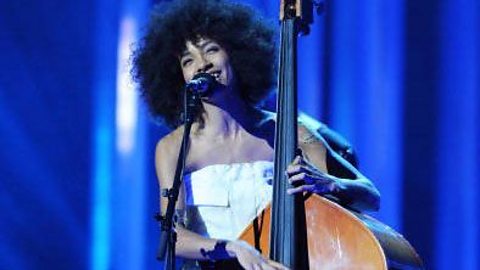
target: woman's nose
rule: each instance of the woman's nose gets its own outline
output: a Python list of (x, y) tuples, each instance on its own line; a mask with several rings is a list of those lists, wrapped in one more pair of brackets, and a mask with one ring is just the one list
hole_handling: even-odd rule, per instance
[(211, 69), (213, 68), (213, 64), (207, 61), (203, 60), (200, 65), (198, 69), (197, 68), (197, 73), (203, 73), (207, 72)]

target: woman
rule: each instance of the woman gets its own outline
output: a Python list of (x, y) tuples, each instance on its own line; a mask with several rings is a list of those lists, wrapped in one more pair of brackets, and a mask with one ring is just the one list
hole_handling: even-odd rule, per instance
[[(258, 109), (259, 103), (266, 98), (275, 84), (276, 55), (275, 38), (273, 27), (248, 7), (224, 1), (213, 1), (184, 0), (156, 6), (145, 36), (134, 56), (134, 76), (141, 84), (141, 91), (153, 114), (174, 130), (158, 142), (156, 149), (156, 167), (160, 188), (171, 188), (183, 131), (180, 119), (184, 85), (198, 73), (205, 72), (214, 76), (220, 85), (202, 100), (202, 111), (192, 127), (189, 150), (186, 162), (185, 179), (177, 206), (179, 215), (177, 256), (200, 260), (212, 260), (236, 258), (244, 269), (283, 269), (284, 267), (261, 256), (255, 249), (236, 239), (241, 232), (268, 203), (271, 198), (271, 179), (273, 152), (274, 115)], [(334, 198), (346, 206), (360, 210), (377, 210), (379, 205), (379, 195), (372, 183), (338, 155), (325, 143), (324, 139), (304, 124), (299, 123), (298, 134), (300, 148), (303, 154), (296, 157), (287, 170), (290, 181), (297, 187), (287, 190), (292, 194), (308, 191)], [(166, 208), (166, 199), (161, 196), (161, 209), (163, 214)]]

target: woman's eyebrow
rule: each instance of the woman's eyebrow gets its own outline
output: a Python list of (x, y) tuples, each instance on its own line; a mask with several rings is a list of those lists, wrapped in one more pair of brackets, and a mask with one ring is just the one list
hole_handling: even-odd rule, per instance
[(203, 40), (201, 41), (196, 44), (198, 48), (199, 47), (200, 49), (204, 49), (207, 46), (212, 43), (215, 43), (211, 40)]
[(182, 58), (191, 54), (190, 53), (188, 50), (184, 50), (180, 55), (180, 58)]

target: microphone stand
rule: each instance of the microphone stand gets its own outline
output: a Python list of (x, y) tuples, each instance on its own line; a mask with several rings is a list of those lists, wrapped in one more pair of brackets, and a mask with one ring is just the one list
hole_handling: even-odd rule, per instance
[(177, 162), (174, 180), (171, 188), (162, 190), (162, 196), (168, 198), (168, 203), (166, 212), (164, 216), (157, 215), (156, 219), (160, 221), (161, 225), (161, 230), (160, 241), (157, 255), (157, 259), (165, 262), (165, 270), (175, 270), (175, 246), (177, 239), (176, 231), (174, 229), (174, 224), (176, 220), (175, 211), (175, 206), (178, 199), (179, 190), (183, 180), (183, 174), (185, 166), (186, 156), (188, 151), (189, 141), (189, 136), (192, 124), (195, 119), (200, 103), (200, 95), (196, 91), (192, 91), (189, 87), (185, 87), (183, 120), (184, 124), (184, 130), (182, 142)]

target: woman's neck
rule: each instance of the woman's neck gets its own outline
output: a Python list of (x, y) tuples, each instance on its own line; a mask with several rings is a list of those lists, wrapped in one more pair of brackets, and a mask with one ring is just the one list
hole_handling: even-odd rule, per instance
[(241, 99), (235, 99), (234, 101), (222, 103), (225, 105), (215, 105), (207, 102), (203, 102), (203, 107), (204, 109), (203, 116), (204, 125), (196, 124), (194, 128), (194, 134), (201, 135), (217, 139), (232, 139), (241, 134), (241, 131), (253, 129), (258, 118), (258, 112)]

